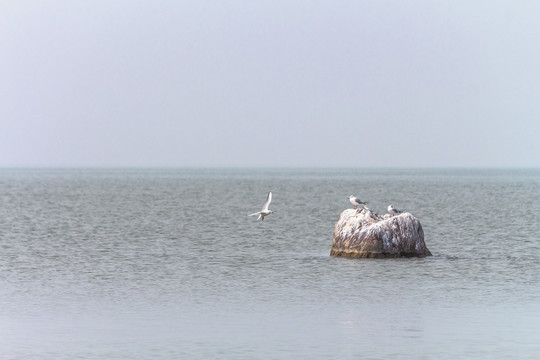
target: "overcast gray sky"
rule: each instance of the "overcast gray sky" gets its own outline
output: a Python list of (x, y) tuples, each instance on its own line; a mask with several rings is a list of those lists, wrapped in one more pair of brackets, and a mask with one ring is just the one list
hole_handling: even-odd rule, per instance
[(540, 1), (371, 1), (132, 1), (36, 1), (1, 1), (0, 7), (0, 167), (22, 166), (187, 167), (227, 166), (288, 167), (461, 167), (540, 167)]

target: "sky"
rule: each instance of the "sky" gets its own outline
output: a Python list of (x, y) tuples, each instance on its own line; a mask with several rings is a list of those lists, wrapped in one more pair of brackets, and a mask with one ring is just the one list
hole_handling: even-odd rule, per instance
[(464, 167), (540, 167), (540, 3), (536, 1), (459, 0), (417, 1), (302, 1), (294, 0), (194, 1), (72, 0), (38, 1), (0, 1), (0, 167)]

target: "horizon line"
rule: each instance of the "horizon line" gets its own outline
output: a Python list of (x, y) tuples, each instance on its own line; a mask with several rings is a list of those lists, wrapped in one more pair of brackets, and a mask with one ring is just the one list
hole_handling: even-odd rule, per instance
[(104, 166), (85, 166), (81, 165), (71, 166), (52, 166), (48, 165), (44, 166), (39, 165), (35, 166), (20, 166), (0, 166), (0, 170), (241, 170), (245, 169), (264, 170), (536, 170), (540, 170), (540, 166), (488, 166), (484, 165), (474, 166), (257, 166), (164, 166), (129, 166), (125, 165), (113, 166), (102, 165)]

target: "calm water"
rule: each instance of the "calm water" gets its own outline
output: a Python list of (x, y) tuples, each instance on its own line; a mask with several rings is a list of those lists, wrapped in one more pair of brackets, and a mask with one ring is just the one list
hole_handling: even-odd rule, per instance
[[(205, 170), (0, 170), (0, 359), (8, 359), (412, 359), (540, 359), (540, 170)], [(435, 256), (423, 259), (346, 259), (329, 257), (334, 225), (341, 211), (350, 206), (347, 198), (352, 193), (368, 201), (372, 210), (383, 212), (389, 203), (412, 212), (423, 224), (426, 244)], [(269, 190), (275, 194), (270, 208), (274, 211), (263, 223), (245, 215), (259, 210)]]

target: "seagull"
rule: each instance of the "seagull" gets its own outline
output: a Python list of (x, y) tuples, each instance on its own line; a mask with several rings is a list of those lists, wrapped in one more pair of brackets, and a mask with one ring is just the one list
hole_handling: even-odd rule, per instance
[(363, 202), (358, 198), (352, 195), (350, 195), (349, 200), (354, 206), (355, 210), (359, 204), (363, 206), (367, 204), (367, 202)]
[(258, 215), (258, 216), (257, 220), (262, 219), (260, 220), (264, 220), (264, 217), (274, 212), (268, 209), (270, 203), (272, 199), (272, 192), (269, 192), (267, 196), (266, 201), (263, 206), (262, 210), (258, 212), (248, 215), (249, 216), (253, 216)]
[(387, 209), (388, 211), (392, 216), (396, 214), (401, 213), (401, 211), (395, 208), (391, 205), (389, 205)]

